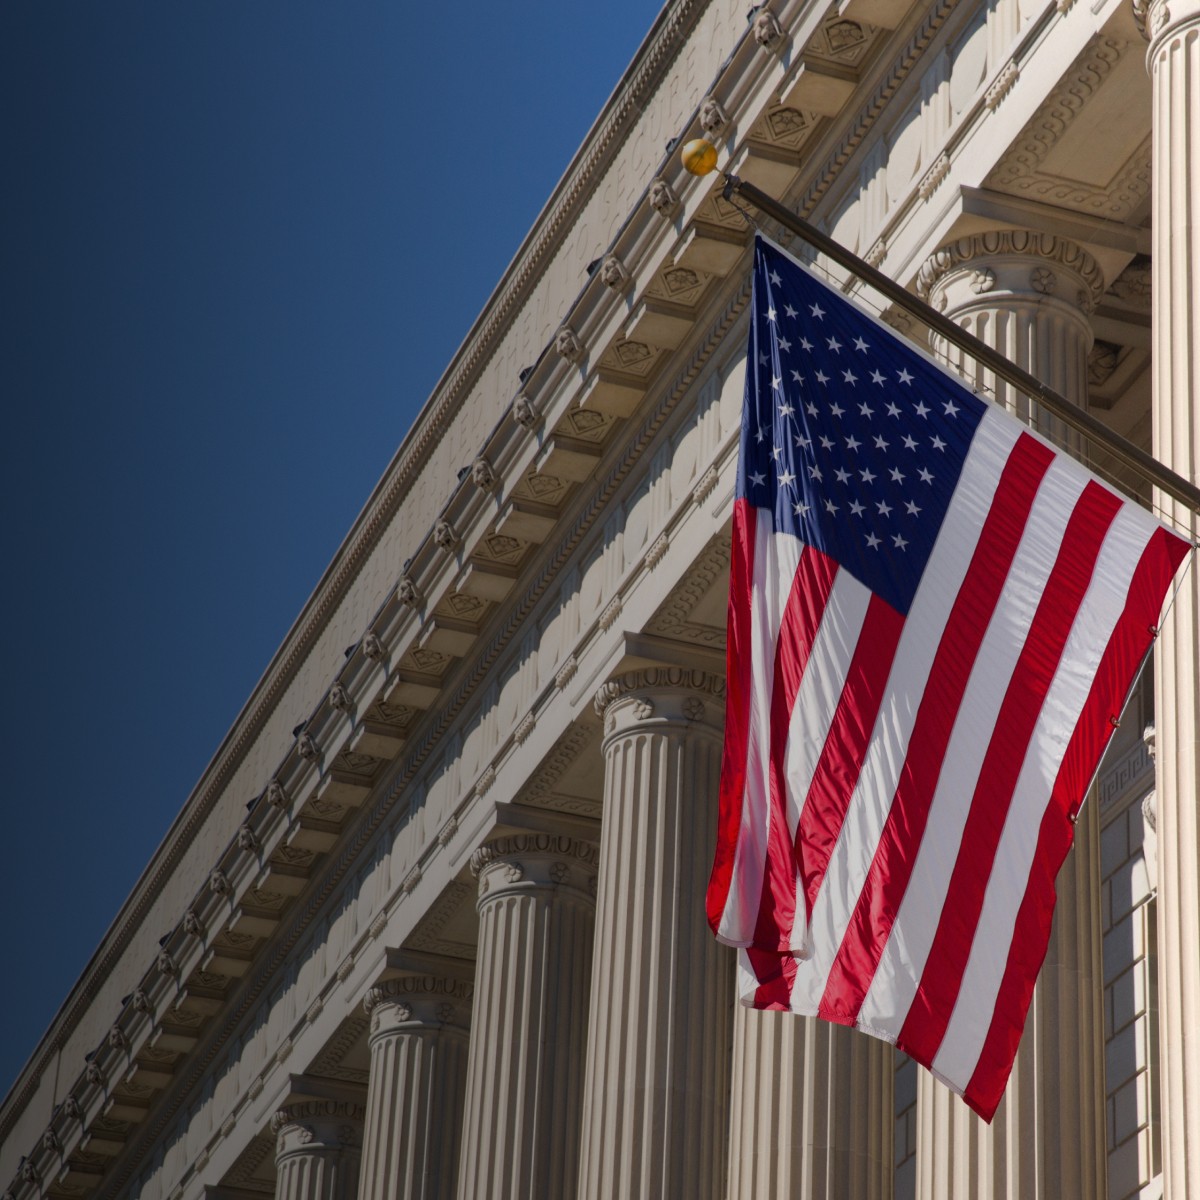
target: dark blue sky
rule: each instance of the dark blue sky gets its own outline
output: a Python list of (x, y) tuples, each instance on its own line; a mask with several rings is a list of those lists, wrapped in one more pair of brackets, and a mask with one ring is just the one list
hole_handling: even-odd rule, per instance
[(613, 0), (601, 5), (459, 3), (449, 6), (378, 0), (193, 0), (189, 3), (10, 0), (0, 8), (0, 355), (3, 648), (9, 671), (2, 720), (4, 866), (0, 871), (4, 927), (0, 1093), (5, 1092), (77, 978), (281, 640), (657, 14), (653, 0)]

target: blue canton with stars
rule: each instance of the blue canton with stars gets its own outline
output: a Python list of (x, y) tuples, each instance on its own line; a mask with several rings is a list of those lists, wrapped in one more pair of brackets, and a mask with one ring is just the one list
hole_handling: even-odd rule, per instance
[(790, 533), (829, 556), (902, 614), (907, 615), (957, 484), (970, 444), (987, 404), (770, 243), (756, 239), (751, 328), (737, 496), (772, 514), (775, 531)]

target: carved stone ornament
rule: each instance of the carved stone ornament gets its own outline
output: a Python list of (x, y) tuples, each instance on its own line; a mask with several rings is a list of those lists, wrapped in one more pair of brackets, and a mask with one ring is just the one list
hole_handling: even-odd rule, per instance
[(306, 732), (300, 735), (297, 740), (297, 750), (301, 757), (308, 761), (315, 761), (319, 755), (319, 750), (314, 740), (311, 735)]
[(222, 870), (216, 869), (211, 872), (208, 882), (209, 891), (214, 894), (219, 895), (227, 895), (232, 893), (232, 887), (228, 878)]
[(283, 786), (278, 780), (272, 779), (267, 786), (265, 794), (268, 803), (277, 808), (285, 808), (289, 805), (287, 793)]
[(1141, 806), (1142, 815), (1145, 822), (1152, 831), (1157, 831), (1156, 818), (1156, 793), (1150, 792), (1144, 799)]
[(404, 575), (399, 580), (397, 586), (397, 598), (399, 602), (410, 608), (417, 608), (423, 601), (423, 596), (414, 580), (409, 575)]
[(383, 645), (379, 637), (374, 632), (369, 632), (362, 638), (362, 647), (364, 655), (369, 659), (376, 662), (384, 657), (384, 650)]
[(783, 32), (779, 22), (775, 15), (766, 9), (762, 9), (754, 16), (752, 28), (754, 39), (759, 46), (769, 49), (775, 46), (782, 40)]
[(172, 957), (166, 950), (162, 950), (157, 957), (156, 964), (157, 970), (162, 974), (172, 977), (178, 975), (179, 968)]
[(78, 1120), (82, 1120), (82, 1109), (77, 1099), (73, 1096), (68, 1096), (64, 1101), (62, 1105), (62, 1113), (66, 1118)]
[(486, 457), (480, 456), (475, 459), (472, 465), (471, 472), (472, 481), (479, 488), (484, 491), (490, 492), (494, 490), (498, 482), (497, 477), (490, 463)]
[(329, 694), (329, 703), (335, 710), (343, 712), (347, 711), (350, 707), (350, 698), (344, 686), (340, 683), (336, 683), (331, 686)]
[(449, 520), (441, 519), (434, 524), (433, 539), (436, 545), (448, 552), (452, 551), (458, 543), (459, 539), (455, 530)]
[(261, 849), (261, 842), (253, 830), (247, 825), (243, 824), (238, 830), (237, 841), (239, 848), (249, 853), (257, 854)]
[(129, 1051), (130, 1045), (128, 1037), (120, 1027), (114, 1026), (110, 1031), (107, 1038), (108, 1044), (111, 1048), (120, 1052)]
[(665, 217), (670, 217), (680, 202), (668, 182), (658, 177), (652, 183), (649, 192), (649, 203), (659, 214)]
[(623, 291), (631, 281), (630, 273), (618, 256), (611, 254), (604, 259), (599, 271), (600, 279), (605, 286), (615, 291)]
[(20, 1171), (20, 1176), (23, 1181), (36, 1187), (41, 1185), (41, 1177), (35, 1165), (32, 1161), (26, 1160), (21, 1164)]
[[(553, 857), (563, 867), (562, 859), (573, 859), (591, 870), (598, 869), (598, 851), (593, 844), (564, 835), (538, 834), (519, 834), (495, 838), (480, 847), (472, 854), (469, 864), (472, 874), (479, 877), (484, 870), (495, 863), (505, 863), (519, 855), (528, 859), (534, 856)], [(518, 882), (524, 875), (524, 868), (518, 862), (510, 862), (508, 866), (517, 867), (520, 873), (509, 878), (509, 882)], [(551, 872), (551, 876), (558, 882), (563, 881)]]
[(132, 1007), (136, 1012), (147, 1013), (151, 1012), (151, 1003), (149, 997), (145, 991), (139, 988), (133, 993), (132, 1002)]
[(722, 105), (715, 97), (709, 96), (702, 103), (699, 116), (699, 122), (706, 135), (715, 138), (728, 123), (728, 116)]
[(593, 705), (597, 715), (603, 718), (614, 702), (632, 694), (635, 698), (634, 714), (640, 712), (636, 704), (650, 701), (636, 694), (645, 691), (688, 691), (698, 693), (697, 697), (710, 696), (723, 702), (726, 695), (725, 680), (701, 671), (682, 668), (653, 668), (647, 670), (625, 673), (603, 684), (596, 692)]
[(1057, 277), (1053, 271), (1046, 267), (1039, 266), (1032, 270), (1030, 276), (1030, 283), (1034, 290), (1046, 295), (1053, 294), (1057, 285)]
[(193, 910), (189, 909), (185, 914), (182, 923), (182, 927), (185, 933), (196, 938), (203, 938), (205, 932), (203, 923), (199, 917)]
[(703, 701), (698, 698), (695, 697), (687, 699), (684, 703), (684, 712), (689, 720), (697, 720), (703, 717), (705, 713), (705, 707)]
[(558, 330), (555, 340), (555, 350), (562, 357), (573, 363), (577, 363), (583, 359), (585, 352), (585, 348), (577, 333), (569, 327), (565, 326)]
[(88, 1063), (85, 1072), (85, 1076), (88, 1082), (95, 1086), (103, 1086), (105, 1081), (105, 1077), (98, 1063), (93, 1061)]
[(61, 1155), (62, 1151), (62, 1146), (60, 1141), (53, 1129), (47, 1129), (43, 1137), (42, 1142), (43, 1149), (48, 1153)]
[(537, 411), (531, 400), (523, 395), (518, 395), (513, 402), (511, 411), (514, 420), (525, 428), (530, 429), (535, 427), (538, 420)]

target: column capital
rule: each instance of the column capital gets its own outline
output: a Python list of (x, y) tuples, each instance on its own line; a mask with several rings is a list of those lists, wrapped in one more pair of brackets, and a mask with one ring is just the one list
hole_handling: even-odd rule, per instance
[(473, 986), (464, 982), (427, 975), (413, 975), (383, 981), (369, 988), (363, 1002), (364, 1010), (370, 1021), (369, 1041), (398, 1032), (413, 1032), (424, 1028), (445, 1029), (465, 1033), (469, 1027)]
[(311, 1101), (292, 1104), (278, 1110), (271, 1118), (270, 1129), (277, 1138), (277, 1157), (296, 1151), (309, 1153), (321, 1150), (339, 1150), (360, 1145), (365, 1111), (363, 1107), (353, 1103), (336, 1101)]
[(493, 901), (504, 895), (539, 889), (573, 888), (594, 899), (599, 856), (597, 847), (587, 842), (562, 835), (532, 833), (495, 837), (476, 850), (470, 860), (470, 869), (479, 881), (479, 906)]
[(917, 293), (940, 311), (969, 304), (993, 305), (1005, 301), (1042, 303), (1053, 298), (1087, 314), (1094, 310), (1105, 290), (1104, 276), (1093, 256), (1076, 243), (1052, 233), (1017, 229), (987, 231), (958, 239), (936, 250), (923, 264), (917, 276)]
[(1137, 28), (1150, 44), (1147, 61), (1152, 71), (1157, 48), (1163, 38), (1172, 36), (1181, 31), (1186, 25), (1200, 23), (1200, 0), (1132, 0), (1132, 11)]
[(624, 673), (601, 685), (594, 697), (594, 710), (603, 719), (605, 735), (615, 732), (619, 723), (623, 727), (646, 723), (660, 724), (664, 723), (685, 724), (719, 730), (722, 726), (726, 688), (724, 679), (696, 669), (663, 667)]

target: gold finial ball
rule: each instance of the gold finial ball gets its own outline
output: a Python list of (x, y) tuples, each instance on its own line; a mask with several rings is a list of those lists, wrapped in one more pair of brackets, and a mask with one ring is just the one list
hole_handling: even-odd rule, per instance
[(694, 139), (682, 146), (681, 155), (682, 164), (689, 173), (698, 176), (703, 176), (709, 174), (717, 167), (717, 153), (715, 147), (709, 142), (703, 139)]

